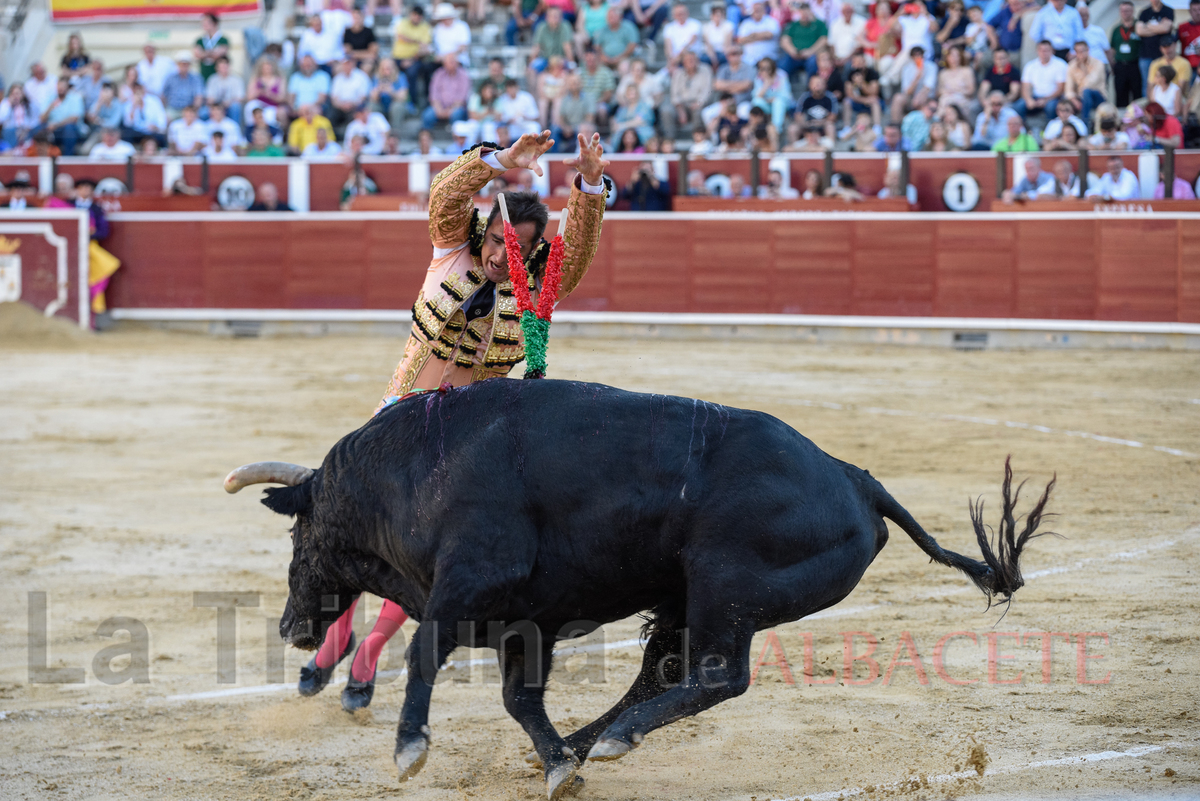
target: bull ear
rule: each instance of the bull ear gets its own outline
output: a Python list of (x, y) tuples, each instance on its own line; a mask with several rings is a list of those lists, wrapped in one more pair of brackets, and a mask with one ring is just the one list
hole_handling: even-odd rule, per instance
[(265, 490), (264, 497), (261, 501), (267, 508), (281, 515), (292, 516), (308, 512), (313, 504), (312, 492), (313, 482), (305, 481), (295, 486), (270, 488)]

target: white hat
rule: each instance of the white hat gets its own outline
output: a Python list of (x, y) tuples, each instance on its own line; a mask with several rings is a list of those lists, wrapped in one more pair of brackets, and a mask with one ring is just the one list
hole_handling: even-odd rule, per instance
[(441, 2), (435, 8), (431, 18), (434, 22), (446, 19), (458, 18), (459, 12), (457, 8), (450, 3), (446, 2)]
[(468, 121), (455, 121), (451, 127), (452, 136), (465, 138), (471, 135), (473, 127)]
[(177, 62), (184, 62), (191, 63), (193, 60), (193, 55), (191, 51), (183, 49), (176, 52), (174, 59)]

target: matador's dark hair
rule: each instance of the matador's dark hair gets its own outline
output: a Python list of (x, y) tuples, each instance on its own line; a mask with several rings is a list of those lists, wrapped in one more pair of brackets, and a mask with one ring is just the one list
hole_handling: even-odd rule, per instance
[[(531, 222), (535, 224), (534, 242), (541, 238), (549, 220), (548, 207), (542, 203), (537, 193), (533, 192), (504, 192), (510, 222), (515, 226), (522, 223)], [(487, 226), (490, 227), (500, 213), (498, 201), (494, 201), (487, 219)]]

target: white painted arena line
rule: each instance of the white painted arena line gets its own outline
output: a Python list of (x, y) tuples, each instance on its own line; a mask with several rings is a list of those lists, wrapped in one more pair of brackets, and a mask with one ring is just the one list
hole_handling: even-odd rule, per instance
[[(1121, 751), (1107, 751), (1032, 762), (1022, 765), (1005, 766), (986, 769), (982, 778), (1017, 773), (1051, 767), (1080, 766), (1118, 759), (1139, 757), (1169, 749), (1182, 748), (1197, 748), (1197, 743), (1168, 743), (1170, 744), (1137, 746)], [(867, 791), (863, 788), (855, 787), (819, 793), (791, 796), (773, 801), (833, 801), (865, 795)], [(923, 777), (929, 784), (941, 784), (966, 779), (980, 779), (979, 774), (974, 769)], [(910, 786), (915, 777), (873, 786), (876, 792), (899, 789)]]
[(883, 416), (916, 417), (944, 422), (955, 422), (1012, 428), (1046, 434), (1052, 434), (1085, 439), (1108, 444), (1114, 444), (1134, 448), (1147, 448), (1179, 457), (1198, 458), (1200, 454), (1160, 445), (1148, 445), (1140, 441), (1106, 436), (1089, 432), (1055, 428), (1029, 423), (965, 415), (931, 413), (875, 407), (861, 407), (851, 404), (788, 398), (770, 400), (774, 403), (832, 410), (858, 412)]

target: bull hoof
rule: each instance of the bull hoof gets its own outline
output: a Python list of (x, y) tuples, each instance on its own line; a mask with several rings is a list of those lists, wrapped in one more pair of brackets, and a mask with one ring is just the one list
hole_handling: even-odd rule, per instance
[(576, 792), (575, 785), (577, 768), (573, 760), (563, 763), (552, 769), (546, 774), (547, 796), (549, 801), (559, 801), (566, 796)]
[(618, 759), (630, 751), (633, 746), (623, 741), (615, 739), (602, 739), (595, 744), (588, 754), (588, 759), (598, 761), (609, 761)]
[(423, 737), (412, 741), (396, 752), (394, 759), (397, 768), (399, 772), (398, 781), (402, 783), (419, 773), (428, 758), (428, 740)]

